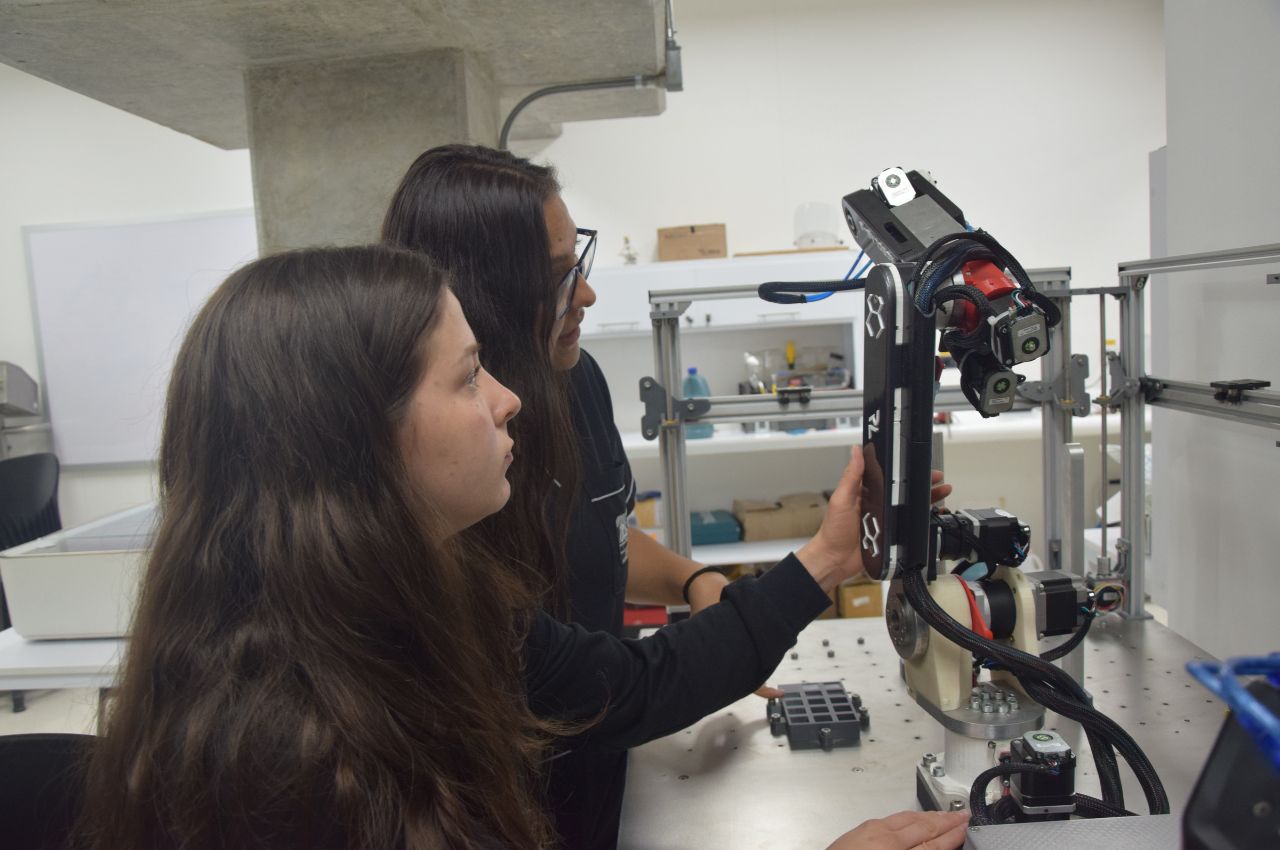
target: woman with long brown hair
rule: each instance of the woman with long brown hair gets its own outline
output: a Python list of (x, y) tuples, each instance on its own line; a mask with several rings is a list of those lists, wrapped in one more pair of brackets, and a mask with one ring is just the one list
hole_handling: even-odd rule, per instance
[[(244, 848), (544, 848), (553, 841), (535, 788), (550, 737), (573, 732), (589, 746), (624, 746), (673, 730), (750, 691), (827, 602), (824, 590), (855, 570), (857, 452), (842, 480), (821, 533), (759, 581), (741, 583), (725, 593), (725, 602), (652, 640), (629, 642), (557, 623), (538, 610), (522, 567), (501, 561), (461, 533), (501, 508), (511, 496), (507, 473), (520, 454), (507, 429), (521, 401), (482, 368), (475, 338), (441, 273), (423, 257), (379, 247), (303, 251), (259, 260), (230, 276), (198, 314), (174, 364), (160, 457), (161, 521), (144, 576), (121, 681), (89, 770), (82, 843), (96, 850)], [(691, 704), (679, 683), (698, 677), (717, 680)]]
[[(562, 198), (555, 168), (487, 147), (453, 144), (428, 149), (412, 163), (397, 188), (384, 219), (382, 241), (423, 253), (444, 267), (486, 353), (488, 368), (526, 400), (526, 411), (511, 426), (522, 449), (522, 463), (512, 471), (516, 503), (483, 523), (484, 534), (507, 560), (524, 562), (542, 578), (549, 609), (565, 620), (614, 635), (621, 635), (624, 602), (672, 605), (688, 603), (694, 615), (718, 602), (727, 583), (723, 575), (664, 547), (645, 534), (628, 532), (628, 517), (634, 506), (635, 481), (615, 421), (608, 383), (596, 362), (580, 345), (580, 325), (597, 296), (588, 279), (594, 255), (595, 231), (579, 227)], [(626, 751), (585, 748), (578, 743), (559, 755), (549, 770), (547, 795), (558, 837), (573, 850), (613, 850), (617, 843), (626, 773)], [(935, 487), (934, 501), (945, 497), (950, 487)], [(764, 687), (761, 696), (779, 696), (780, 692)]]

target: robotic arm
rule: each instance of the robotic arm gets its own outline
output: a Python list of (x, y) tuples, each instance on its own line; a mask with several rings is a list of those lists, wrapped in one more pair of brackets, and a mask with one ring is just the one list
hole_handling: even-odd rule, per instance
[[(969, 783), (978, 777), (971, 796), (982, 808), (991, 761), (961, 753), (966, 738), (983, 742), (1016, 739), (1009, 756), (1021, 766), (1005, 766), (1024, 817), (1062, 814), (1077, 808), (1067, 765), (1074, 765), (1074, 755), (1061, 739), (1041, 741), (1045, 705), (1083, 723), (1099, 766), (1106, 811), (1123, 810), (1114, 750), (1118, 748), (1142, 779), (1152, 812), (1169, 810), (1164, 791), (1146, 759), (1128, 735), (1092, 709), (1090, 697), (1072, 678), (1047, 662), (1078, 646), (1092, 617), (1092, 595), (1080, 578), (1060, 572), (1023, 573), (1031, 531), (1013, 515), (996, 508), (943, 513), (929, 506), (934, 394), (941, 364), (935, 349), (949, 350), (960, 366), (963, 393), (985, 419), (1011, 409), (1021, 377), (1012, 368), (1043, 356), (1049, 349), (1048, 329), (1061, 319), (1054, 303), (1036, 291), (1022, 265), (991, 236), (968, 225), (961, 210), (923, 173), (890, 168), (842, 202), (855, 241), (876, 263), (865, 283), (864, 477), (861, 557), (868, 575), (892, 582), (886, 621), (913, 697), (948, 730), (948, 765), (921, 765), (918, 786), (925, 807), (947, 808), (970, 800)], [(1065, 643), (1041, 656), (1041, 638), (1075, 634)], [(938, 568), (945, 561), (959, 562), (952, 575)]]

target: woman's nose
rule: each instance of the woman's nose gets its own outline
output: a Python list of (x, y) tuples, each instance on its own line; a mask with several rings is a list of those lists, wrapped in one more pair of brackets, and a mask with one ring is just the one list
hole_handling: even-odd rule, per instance
[(581, 276), (578, 282), (571, 307), (574, 310), (590, 307), (596, 303), (597, 295), (585, 276)]

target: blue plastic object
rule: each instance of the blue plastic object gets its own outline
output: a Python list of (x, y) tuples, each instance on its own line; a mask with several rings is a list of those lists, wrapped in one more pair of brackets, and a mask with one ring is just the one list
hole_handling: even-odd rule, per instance
[[(710, 387), (705, 378), (698, 374), (696, 367), (689, 367), (687, 376), (683, 379), (682, 394), (684, 398), (711, 397)], [(690, 439), (703, 439), (713, 437), (714, 425), (710, 423), (694, 423), (685, 427), (685, 436)]]
[(690, 516), (691, 524), (691, 544), (697, 546), (740, 542), (742, 536), (741, 527), (732, 514), (724, 510), (692, 512)]
[(1239, 677), (1243, 676), (1264, 675), (1273, 686), (1280, 688), (1280, 652), (1261, 657), (1246, 657), (1229, 659), (1223, 663), (1203, 661), (1188, 662), (1187, 669), (1197, 680), (1227, 704), (1240, 724), (1255, 740), (1266, 757), (1276, 769), (1280, 771), (1280, 719), (1246, 690)]

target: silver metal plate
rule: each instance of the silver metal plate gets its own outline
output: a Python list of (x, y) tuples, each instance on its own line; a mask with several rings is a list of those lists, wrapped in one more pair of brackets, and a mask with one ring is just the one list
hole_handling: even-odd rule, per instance
[(1041, 823), (1015, 824), (970, 828), (963, 850), (1058, 850), (1080, 847), (1114, 847), (1126, 850), (1172, 850), (1180, 846), (1180, 818), (1173, 815), (1058, 821)]
[[(907, 693), (883, 619), (817, 621), (805, 631), (770, 681), (778, 682), (843, 680), (848, 690), (860, 694), (872, 717), (859, 748), (794, 752), (769, 732), (765, 700), (751, 695), (685, 730), (632, 750), (619, 846), (625, 850), (667, 850), (708, 847), (761, 848), (822, 848), (864, 820), (916, 808), (915, 768), (924, 753), (943, 750), (944, 731)], [(1225, 708), (1185, 673), (1185, 661), (1212, 657), (1154, 621), (1128, 622), (1104, 618), (1096, 623), (1084, 644), (1086, 681), (1098, 707), (1132, 733), (1157, 768), (1176, 814), (1182, 810), (1222, 722)], [(1044, 725), (1063, 734), (1079, 754), (1076, 790), (1096, 797), (1100, 793), (1090, 753), (1075, 742), (1070, 726), (1050, 712)], [(1141, 791), (1129, 770), (1122, 768), (1128, 808), (1143, 813), (1146, 809)]]

